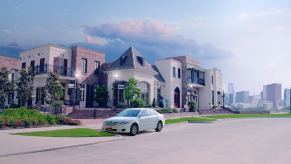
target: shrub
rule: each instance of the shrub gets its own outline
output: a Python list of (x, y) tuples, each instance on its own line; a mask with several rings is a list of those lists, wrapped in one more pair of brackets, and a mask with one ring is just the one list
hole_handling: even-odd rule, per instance
[(197, 108), (196, 102), (193, 101), (189, 101), (188, 104), (189, 108), (189, 112), (195, 112)]
[(137, 108), (145, 106), (144, 105), (144, 100), (141, 98), (136, 98), (132, 100), (131, 105), (132, 107)]
[(172, 108), (163, 108), (161, 109), (156, 109), (156, 111), (162, 114), (165, 113), (178, 113), (178, 111), (176, 109)]
[(20, 108), (18, 109), (8, 109), (1, 113), (0, 114), (0, 128), (5, 128), (7, 127), (12, 128), (23, 127), (27, 128), (31, 127), (35, 127), (60, 124), (58, 125), (80, 125), (80, 122), (76, 120), (73, 120), (67, 117), (63, 116), (57, 116), (49, 114), (43, 114), (36, 110), (30, 109)]

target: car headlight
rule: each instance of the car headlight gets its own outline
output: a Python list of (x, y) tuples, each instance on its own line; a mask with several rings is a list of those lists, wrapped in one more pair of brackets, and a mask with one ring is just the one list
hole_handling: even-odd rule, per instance
[(120, 121), (119, 124), (124, 125), (124, 124), (128, 124), (130, 122), (128, 121)]

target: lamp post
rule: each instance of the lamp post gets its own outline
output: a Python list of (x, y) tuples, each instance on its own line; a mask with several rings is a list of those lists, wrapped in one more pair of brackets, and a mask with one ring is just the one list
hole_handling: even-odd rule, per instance
[(74, 96), (73, 99), (74, 97), (73, 104), (73, 110), (75, 111), (76, 110), (76, 106), (77, 92), (77, 81), (80, 77), (80, 75), (77, 71), (75, 74), (74, 92)]
[[(117, 85), (117, 80), (119, 76), (118, 73), (116, 73), (113, 75), (114, 79), (113, 88), (112, 86), (113, 90), (113, 93), (112, 91), (113, 95), (112, 97), (113, 99), (112, 106), (114, 106), (114, 101), (115, 97), (114, 99), (115, 88), (116, 90), (115, 85)], [(118, 94), (116, 98), (118, 101)]]

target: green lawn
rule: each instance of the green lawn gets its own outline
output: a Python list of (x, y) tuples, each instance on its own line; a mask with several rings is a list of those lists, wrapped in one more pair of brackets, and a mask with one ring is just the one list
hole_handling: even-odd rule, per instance
[(285, 113), (287, 114), (233, 114), (219, 115), (205, 116), (201, 116), (207, 118), (220, 119), (237, 118), (286, 118), (291, 117), (291, 114), (289, 113)]
[(168, 119), (166, 120), (166, 124), (170, 124), (184, 122), (189, 122), (187, 121), (196, 122), (206, 123), (211, 122), (217, 120), (213, 118), (199, 117), (184, 117), (182, 118), (172, 119)]
[(222, 119), (239, 118), (288, 118), (290, 117), (291, 119), (291, 113), (288, 113), (284, 114), (234, 114), (216, 115), (196, 117), (186, 117), (174, 119), (168, 119), (166, 120), (166, 124), (170, 124), (184, 122), (198, 122), (205, 123), (212, 122), (218, 119)]
[(28, 132), (18, 133), (14, 133), (14, 135), (35, 136), (44, 137), (106, 137), (113, 136), (114, 134), (106, 132), (94, 130), (95, 129), (81, 128), (74, 128), (72, 129), (64, 129), (58, 130), (44, 131)]

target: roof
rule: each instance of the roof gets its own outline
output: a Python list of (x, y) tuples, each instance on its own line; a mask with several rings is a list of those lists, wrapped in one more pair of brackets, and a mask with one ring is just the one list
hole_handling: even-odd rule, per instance
[(151, 65), (152, 69), (156, 72), (154, 76), (156, 79), (157, 80), (163, 82), (165, 82), (164, 78), (163, 78), (158, 69), (155, 65)]
[(8, 70), (14, 69), (19, 70), (20, 68), (20, 61), (18, 59), (4, 56), (0, 56), (0, 61), (1, 65), (0, 63), (0, 68), (6, 68)]
[(116, 70), (133, 69), (142, 70), (146, 72), (152, 73), (157, 80), (160, 81), (164, 82), (164, 80), (162, 76), (156, 67), (149, 64), (145, 59), (135, 48), (131, 46), (131, 47), (124, 52), (117, 60), (112, 63), (109, 70)]
[[(125, 51), (116, 61), (112, 63), (111, 68), (113, 70), (131, 69), (139, 69), (152, 72), (153, 71), (150, 65), (144, 58), (135, 48), (131, 47)], [(138, 61), (138, 57), (140, 59), (142, 59), (142, 63)]]

